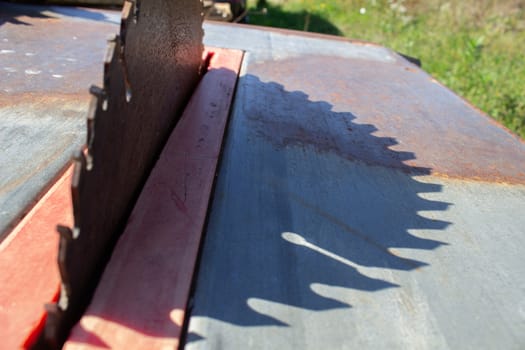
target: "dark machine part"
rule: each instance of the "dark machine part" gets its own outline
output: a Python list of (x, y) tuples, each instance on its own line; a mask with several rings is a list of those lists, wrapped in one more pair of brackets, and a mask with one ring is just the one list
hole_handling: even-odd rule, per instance
[(202, 4), (199, 0), (164, 1), (160, 0), (125, 1), (122, 13), (120, 33), (109, 41), (104, 67), (103, 87), (93, 87), (89, 90), (93, 95), (87, 119), (87, 145), (76, 155), (72, 189), (74, 227), (59, 227), (60, 240), (58, 261), (62, 282), (59, 300), (56, 304), (46, 306), (48, 312), (44, 332), (36, 347), (60, 348), (64, 342), (70, 329), (78, 320), (88, 304), (104, 266), (132, 208), (139, 191), (200, 77), (203, 51)]
[(219, 0), (215, 1), (209, 0), (205, 0), (203, 1), (205, 12), (205, 18), (211, 20), (231, 22), (244, 22), (246, 18), (248, 12), (247, 7), (246, 0)]

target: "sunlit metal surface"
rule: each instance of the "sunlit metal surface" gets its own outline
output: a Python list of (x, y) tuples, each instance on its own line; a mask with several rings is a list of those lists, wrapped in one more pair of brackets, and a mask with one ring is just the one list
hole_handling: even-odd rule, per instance
[(281, 348), (320, 349), (437, 348), (464, 349), (519, 348), (525, 346), (525, 268), (521, 251), (525, 244), (525, 144), (413, 65), (391, 51), (373, 45), (303, 37), (287, 32), (208, 25), (206, 39), (214, 45), (226, 45), (247, 50), (239, 84), (198, 276), (186, 347), (191, 349), (214, 348)]
[(18, 220), (27, 208), (65, 165), (84, 140), (85, 120), (89, 99), (88, 89), (91, 84), (101, 82), (103, 59), (108, 35), (117, 31), (120, 15), (118, 11), (101, 11), (93, 9), (49, 7), (12, 4), (1, 2), (0, 16), (0, 149), (0, 239), (10, 225)]
[[(522, 348), (525, 344), (525, 270), (522, 251), (525, 244), (525, 148), (524, 143), (392, 51), (370, 44), (265, 29), (206, 24), (205, 44), (246, 50), (214, 197), (186, 341), (188, 348), (472, 348)], [(116, 32), (119, 12), (1, 4), (0, 22), (0, 146), (0, 232), (22, 215), (24, 209), (65, 165), (73, 150), (83, 142), (89, 85), (100, 81), (107, 34)]]

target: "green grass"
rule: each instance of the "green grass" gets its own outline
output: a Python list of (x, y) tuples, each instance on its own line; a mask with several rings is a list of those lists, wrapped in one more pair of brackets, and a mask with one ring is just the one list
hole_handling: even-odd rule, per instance
[(521, 0), (410, 0), (364, 0), (360, 1), (342, 0), (321, 1), (305, 0), (268, 0), (264, 6), (268, 10), (266, 15), (258, 14), (256, 1), (252, 0), (249, 4), (253, 10), (249, 17), (249, 23), (340, 35), (350, 38), (375, 42), (407, 55), (421, 59), (423, 68), (443, 83), (525, 139), (525, 2)]

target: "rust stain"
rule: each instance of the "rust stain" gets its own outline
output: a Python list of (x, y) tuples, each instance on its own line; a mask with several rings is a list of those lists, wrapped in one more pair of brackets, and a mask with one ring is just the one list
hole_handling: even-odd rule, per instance
[(246, 104), (248, 119), (257, 136), (265, 138), (276, 147), (311, 147), (317, 152), (334, 154), (343, 158), (368, 164), (398, 169), (411, 174), (426, 174), (455, 179), (515, 184), (525, 184), (525, 143), (495, 121), (440, 84), (433, 84), (429, 75), (412, 65), (401, 61), (387, 63), (370, 60), (313, 56), (306, 56), (300, 60), (295, 59), (257, 63), (250, 66), (249, 84), (260, 91), (266, 102), (263, 108), (251, 110), (249, 100)]
[(24, 106), (25, 110), (38, 112), (38, 108), (50, 108), (49, 105), (55, 109), (58, 107), (62, 107), (66, 104), (71, 104), (75, 105), (88, 103), (90, 96), (87, 90), (85, 92), (73, 93), (56, 93), (32, 92), (9, 94), (0, 94), (0, 108), (9, 107), (17, 107)]

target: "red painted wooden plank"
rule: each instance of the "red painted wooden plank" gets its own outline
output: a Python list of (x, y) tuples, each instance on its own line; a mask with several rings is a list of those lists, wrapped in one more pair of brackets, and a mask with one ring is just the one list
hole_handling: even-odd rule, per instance
[(182, 118), (170, 138), (148, 180), (131, 215), (124, 233), (118, 243), (87, 312), (73, 330), (64, 348), (69, 349), (115, 348), (124, 349), (140, 349), (177, 348), (196, 260), (224, 131), (242, 57), (242, 51), (213, 49), (214, 55), (211, 60), (209, 72), (203, 77)]
[(56, 231), (56, 225), (60, 223), (72, 227), (73, 220), (71, 206), (70, 183), (73, 168), (69, 168), (65, 173), (50, 189), (0, 245), (0, 331), (1, 347), (7, 349), (14, 349), (24, 347), (31, 344), (35, 339), (43, 323), (45, 315), (44, 304), (53, 300), (57, 297), (60, 281), (58, 267), (56, 262), (57, 256), (59, 235)]

